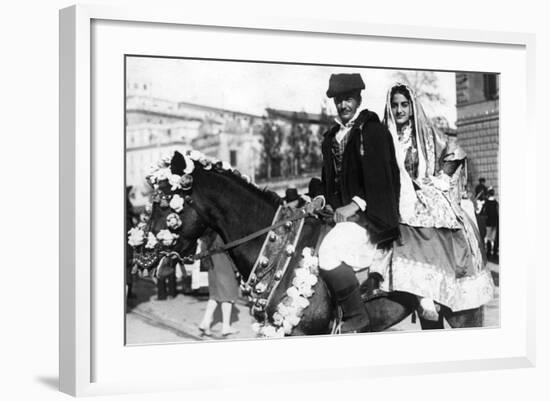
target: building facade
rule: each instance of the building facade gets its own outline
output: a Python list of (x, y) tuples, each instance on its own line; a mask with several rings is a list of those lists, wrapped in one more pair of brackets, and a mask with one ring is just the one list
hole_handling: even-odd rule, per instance
[[(148, 187), (144, 179), (151, 166), (156, 164), (163, 157), (171, 156), (175, 150), (183, 152), (189, 149), (194, 149), (214, 158), (227, 162), (262, 186), (266, 186), (282, 195), (287, 187), (296, 187), (304, 193), (311, 177), (320, 175), (321, 156), (320, 145), (321, 136), (333, 120), (333, 116), (272, 109), (266, 109), (266, 115), (262, 116), (185, 102), (172, 101), (151, 96), (151, 84), (141, 82), (128, 82), (126, 90), (126, 185), (135, 188), (131, 194), (132, 203), (137, 206), (146, 202)], [(265, 174), (266, 160), (266, 140), (273, 139), (264, 131), (268, 127), (275, 127), (280, 136), (276, 151), (278, 160), (270, 160), (273, 174)]]
[[(178, 102), (151, 97), (151, 84), (139, 82), (128, 82), (126, 90), (126, 114), (125, 118), (126, 138), (126, 186), (145, 189), (145, 177), (151, 165), (156, 164), (161, 158), (172, 155), (175, 150), (183, 152), (189, 149), (194, 149), (221, 160), (229, 162), (234, 167), (253, 178), (258, 164), (260, 140), (256, 132), (264, 119), (260, 116), (185, 102)], [(133, 193), (133, 200), (139, 203), (140, 196)]]
[(486, 186), (494, 188), (498, 197), (499, 188), (499, 75), (487, 73), (456, 73), (457, 119), (457, 134), (459, 143), (468, 154), (468, 162), (467, 179), (470, 190), (472, 191), (480, 178), (486, 178)]

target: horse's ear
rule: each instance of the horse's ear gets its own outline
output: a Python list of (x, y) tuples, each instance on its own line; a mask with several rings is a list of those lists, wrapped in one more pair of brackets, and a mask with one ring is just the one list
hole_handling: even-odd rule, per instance
[(186, 164), (184, 156), (179, 152), (175, 151), (171, 161), (171, 172), (172, 174), (183, 175), (186, 167)]

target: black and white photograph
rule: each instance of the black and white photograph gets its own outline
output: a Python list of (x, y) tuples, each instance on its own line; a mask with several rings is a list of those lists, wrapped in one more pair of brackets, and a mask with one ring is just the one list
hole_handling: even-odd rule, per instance
[(397, 0), (393, 2), (282, 0), (268, 3), (248, 0), (184, 2), (171, 0), (30, 1), (6, 3), (2, 25), (4, 126), (4, 275), (2, 321), (2, 400), (58, 400), (86, 397), (115, 400), (360, 400), (444, 401), (545, 399), (550, 368), (547, 284), (550, 280), (546, 257), (550, 216), (545, 211), (548, 187), (547, 81), (544, 74), (550, 69), (550, 26), (543, 2)]
[(126, 345), (361, 333), (499, 327), (499, 74), (488, 72), (406, 70), (352, 66), (291, 64), (254, 61), (178, 58), (127, 55), (125, 60), (126, 276)]

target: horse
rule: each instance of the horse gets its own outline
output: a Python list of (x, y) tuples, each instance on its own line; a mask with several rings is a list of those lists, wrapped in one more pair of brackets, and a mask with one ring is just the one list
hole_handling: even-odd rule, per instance
[[(221, 162), (211, 164), (207, 162), (195, 163), (188, 157), (175, 151), (174, 157), (164, 165), (174, 173), (182, 176), (188, 181), (182, 186), (172, 184), (163, 176), (155, 182), (156, 194), (153, 198), (151, 215), (146, 230), (156, 236), (162, 230), (167, 230), (166, 218), (175, 212), (170, 206), (171, 199), (176, 195), (185, 202), (177, 212), (180, 223), (170, 228), (175, 235), (169, 251), (163, 255), (193, 256), (197, 241), (209, 227), (217, 232), (226, 244), (237, 240), (270, 226), (282, 200), (278, 195), (266, 189), (261, 189), (248, 181), (235, 170), (224, 168)], [(378, 332), (390, 328), (415, 312), (419, 307), (417, 295), (396, 291), (364, 301), (370, 321), (366, 331)], [(328, 334), (333, 331), (337, 310), (327, 286), (319, 276), (299, 323), (292, 329), (291, 336)], [(324, 222), (314, 216), (307, 216), (293, 256), (266, 309), (268, 316), (272, 317), (278, 302), (282, 299), (293, 278), (303, 248), (315, 248)], [(422, 329), (444, 329), (444, 318), (452, 328), (481, 327), (483, 322), (483, 307), (454, 312), (440, 304), (439, 321), (428, 321), (418, 315)], [(268, 234), (266, 233), (227, 250), (243, 280), (248, 279)], [(154, 259), (160, 267), (174, 262), (176, 258), (161, 258), (157, 255)], [(369, 286), (369, 279), (361, 287)]]

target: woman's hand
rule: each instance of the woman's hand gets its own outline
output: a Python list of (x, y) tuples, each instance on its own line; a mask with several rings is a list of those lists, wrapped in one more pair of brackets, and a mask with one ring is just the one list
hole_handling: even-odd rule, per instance
[(347, 205), (339, 208), (335, 210), (334, 219), (336, 223), (338, 223), (347, 221), (353, 216), (360, 210), (359, 206), (354, 202), (352, 202)]

